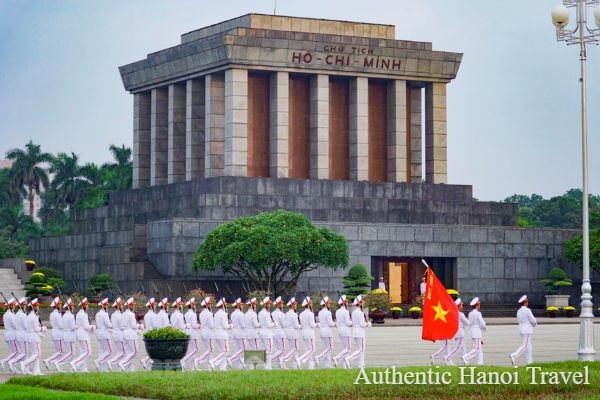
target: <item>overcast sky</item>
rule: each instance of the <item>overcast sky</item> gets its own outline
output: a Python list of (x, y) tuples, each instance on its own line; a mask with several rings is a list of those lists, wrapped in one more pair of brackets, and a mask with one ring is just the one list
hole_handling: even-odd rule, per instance
[[(457, 78), (448, 87), (448, 156), (449, 184), (473, 184), (475, 196), (483, 200), (500, 200), (514, 193), (557, 195), (581, 184), (580, 96), (578, 48), (556, 43), (549, 11), (558, 0), (483, 1), (415, 0), (378, 1), (334, 0), (312, 0), (294, 1), (278, 0), (277, 14), (395, 24), (396, 39), (431, 41), (434, 49), (465, 53)], [(110, 143), (132, 145), (132, 96), (124, 90), (116, 67), (145, 58), (146, 54), (178, 44), (182, 33), (250, 12), (273, 13), (274, 0), (180, 1), (176, 0), (34, 1), (1, 0), (0, 5), (0, 159), (9, 148), (21, 147), (31, 139), (49, 152), (74, 151), (83, 161), (106, 162), (109, 158), (108, 147)], [(600, 195), (600, 47), (593, 46), (589, 52), (589, 115), (590, 191)]]

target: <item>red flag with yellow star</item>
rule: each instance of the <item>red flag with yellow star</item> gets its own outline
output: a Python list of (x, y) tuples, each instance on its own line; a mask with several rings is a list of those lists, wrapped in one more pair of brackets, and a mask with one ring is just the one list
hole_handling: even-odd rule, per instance
[(458, 308), (442, 284), (429, 266), (424, 262), (427, 267), (426, 288), (423, 303), (423, 314), (422, 339), (432, 341), (452, 339), (458, 330)]

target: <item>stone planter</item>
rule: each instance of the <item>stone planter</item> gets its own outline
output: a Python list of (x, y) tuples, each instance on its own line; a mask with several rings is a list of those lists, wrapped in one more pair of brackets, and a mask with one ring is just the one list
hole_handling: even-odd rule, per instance
[(560, 308), (563, 308), (569, 305), (569, 301), (570, 295), (545, 295), (546, 301), (546, 307), (553, 306)]
[(369, 313), (369, 316), (374, 324), (382, 324), (385, 322), (384, 320), (387, 315), (387, 312), (383, 311), (376, 310)]
[(186, 355), (189, 342), (189, 339), (144, 339), (145, 348), (148, 355), (153, 361), (152, 370), (181, 370), (180, 360)]
[(392, 311), (391, 314), (392, 318), (395, 319), (400, 319), (402, 312), (400, 311)]
[(557, 311), (548, 311), (548, 314), (550, 318), (556, 318), (556, 317), (558, 313)]

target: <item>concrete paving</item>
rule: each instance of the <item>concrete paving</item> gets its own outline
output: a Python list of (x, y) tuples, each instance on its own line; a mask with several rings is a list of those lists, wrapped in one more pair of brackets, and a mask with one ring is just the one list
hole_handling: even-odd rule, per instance
[[(429, 354), (436, 352), (441, 343), (433, 343), (421, 340), (421, 326), (377, 326), (367, 330), (367, 347), (366, 362), (367, 366), (376, 367), (418, 365), (429, 365)], [(533, 341), (534, 361), (550, 361), (573, 360), (577, 358), (577, 354), (579, 335), (579, 325), (571, 323), (553, 324), (540, 324), (534, 331)], [(484, 335), (484, 364), (504, 366), (510, 366), (509, 354), (515, 350), (520, 344), (520, 339), (516, 325), (496, 325), (494, 320), (490, 318), (488, 330)], [(43, 357), (48, 357), (51, 353), (49, 331), (44, 339), (42, 349)], [(144, 346), (140, 336), (138, 347), (140, 351), (136, 360), (136, 369), (141, 369), (139, 359), (145, 355)], [(93, 357), (97, 357), (97, 343), (94, 336), (92, 339)], [(339, 344), (336, 336), (334, 340), (334, 354), (339, 351)], [(596, 345), (600, 343), (599, 329), (595, 330), (595, 339)], [(0, 350), (0, 357), (4, 357), (7, 349), (3, 346)], [(321, 351), (322, 347), (320, 339), (317, 339), (317, 352)], [(96, 370), (90, 358), (88, 365), (90, 371)], [(0, 383), (6, 379), (8, 375), (0, 375)], [(467, 349), (471, 346), (471, 340), (467, 340)], [(42, 372), (47, 373), (45, 369), (42, 364)], [(3, 330), (0, 334), (3, 343)], [(456, 362), (461, 362), (457, 356)], [(526, 360), (520, 359), (521, 364)]]

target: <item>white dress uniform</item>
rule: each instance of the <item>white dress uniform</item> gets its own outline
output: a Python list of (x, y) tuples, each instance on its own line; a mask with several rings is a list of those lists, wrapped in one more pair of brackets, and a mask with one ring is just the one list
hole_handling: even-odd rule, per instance
[(245, 336), (246, 344), (249, 349), (257, 350), (259, 346), (258, 345), (258, 329), (260, 326), (257, 314), (254, 309), (249, 307), (245, 314)]
[(265, 369), (270, 370), (271, 366), (273, 351), (273, 329), (275, 326), (274, 320), (273, 320), (269, 311), (264, 308), (258, 313), (258, 319), (260, 327), (259, 332), (266, 354), (266, 359), (264, 367)]
[[(271, 362), (279, 360), (281, 367), (282, 363), (282, 357), (285, 352), (285, 315), (282, 310), (276, 307), (276, 308), (271, 314), (272, 318), (276, 325), (272, 330), (273, 332), (273, 336), (274, 352), (271, 358)], [(282, 298), (278, 297), (275, 302), (276, 306), (280, 302)]]
[(185, 332), (190, 335), (190, 341), (188, 346), (188, 350), (186, 355), (181, 361), (182, 368), (184, 371), (187, 367), (187, 362), (193, 358), (198, 353), (199, 349), (200, 328), (200, 324), (198, 322), (196, 311), (192, 308), (191, 302), (195, 303), (195, 299), (191, 298), (186, 304), (189, 308), (187, 312), (184, 315), (184, 319), (186, 328)]
[[(523, 305), (517, 312), (518, 329), (522, 339), (522, 345), (513, 353), (510, 356), (512, 363), (515, 364), (515, 360), (524, 353), (526, 353), (526, 363), (529, 364), (533, 362), (531, 338), (533, 331), (533, 327), (537, 326), (537, 321), (533, 315), (531, 309)], [(524, 296), (519, 303), (521, 303), (528, 299)]]
[[(14, 358), (8, 362), (9, 368), (15, 373), (19, 372), (14, 368), (28, 356), (26, 336), (26, 319), (27, 315), (19, 306), (19, 308), (15, 315), (15, 339), (17, 343), (18, 354)], [(26, 303), (26, 299), (22, 299), (18, 302), (22, 303)]]
[[(5, 369), (8, 363), (14, 359), (19, 353), (18, 345), (16, 338), (16, 316), (14, 312), (9, 308), (3, 316), (5, 330), (4, 334), (4, 338), (8, 351), (8, 355), (4, 359), (0, 360), (0, 365), (2, 369)], [(13, 301), (11, 299), (9, 302)]]
[(337, 367), (338, 361), (345, 358), (351, 351), (351, 339), (350, 341), (351, 334), (352, 320), (349, 312), (346, 305), (345, 306), (341, 300), (345, 298), (344, 294), (338, 303), (340, 306), (336, 312), (336, 321), (338, 328), (338, 335), (340, 339), (341, 346), (341, 350), (333, 359)]
[[(239, 361), (239, 364), (242, 369), (245, 368), (244, 360), (245, 342), (245, 315), (237, 306), (231, 315), (232, 331), (233, 339), (236, 345), (236, 350), (229, 360), (230, 364), (233, 365), (235, 361)], [(236, 300), (236, 304), (242, 304), (241, 298)]]
[[(214, 321), (214, 317), (210, 309), (205, 307), (200, 314), (200, 336), (205, 350), (203, 354), (198, 357), (194, 359), (194, 368), (198, 369), (200, 364), (208, 360), (213, 351), (213, 341)], [(210, 307), (209, 299), (204, 299), (202, 303), (203, 305), (208, 304), (208, 307)]]
[(169, 318), (169, 316), (166, 311), (162, 307), (156, 315), (156, 327), (154, 328), (160, 328), (167, 327), (171, 326)]
[(76, 331), (77, 333), (77, 327), (74, 314), (71, 310), (66, 307), (67, 305), (72, 304), (69, 299), (65, 305), (66, 311), (62, 317), (63, 336), (63, 340), (65, 347), (65, 353), (62, 357), (55, 361), (53, 363), (56, 368), (59, 372), (62, 372), (62, 365), (70, 361), (74, 358), (75, 354), (75, 344), (77, 340)]
[[(43, 361), (45, 365), (48, 370), (50, 368), (50, 364), (57, 359), (62, 356), (64, 345), (63, 341), (62, 324), (62, 316), (59, 310), (55, 309), (51, 313), (49, 318), (51, 329), (52, 351), (52, 355), (48, 358)], [(51, 304), (51, 307), (55, 307), (59, 298), (54, 298)]]
[[(296, 311), (291, 307), (285, 314), (285, 335), (288, 342), (289, 347), (289, 351), (283, 358), (282, 365), (285, 369), (285, 364), (291, 359), (297, 355), (298, 351), (298, 333), (301, 327)], [(288, 302), (288, 307), (292, 301), (295, 302), (295, 299), (293, 299)]]
[(80, 308), (75, 317), (77, 328), (76, 334), (78, 346), (79, 354), (77, 358), (71, 362), (71, 367), (75, 370), (82, 372), (88, 372), (87, 360), (91, 354), (90, 335), (88, 334), (94, 330), (94, 326), (90, 324), (87, 312)]
[(315, 328), (319, 325), (316, 323), (313, 310), (309, 307), (302, 311), (299, 316), (301, 328), (301, 332), (304, 345), (304, 353), (298, 357), (298, 363), (303, 364), (308, 363), (308, 369), (314, 369), (314, 360), (313, 358), (315, 350)]
[[(470, 325), (470, 334), (473, 341), (473, 348), (466, 354), (462, 356), (463, 362), (468, 365), (468, 360), (476, 356), (477, 356), (477, 365), (483, 365), (483, 361), (482, 338), (483, 333), (486, 329), (486, 324), (482, 317), (481, 311), (474, 309), (470, 313), (468, 318)], [(471, 305), (475, 305), (480, 301), (476, 297), (471, 303)], [(474, 303), (472, 302), (478, 300)]]
[[(149, 308), (147, 312), (145, 313), (144, 318), (144, 328), (146, 332), (157, 328), (157, 315), (153, 308)], [(140, 360), (142, 366), (146, 369), (150, 369), (150, 365), (153, 363), (150, 357), (147, 355)], [(150, 307), (150, 302), (154, 303), (156, 299), (152, 298), (146, 303), (145, 307)]]
[[(345, 361), (346, 367), (349, 367), (352, 360), (358, 357), (358, 368), (364, 368), (365, 364), (364, 357), (365, 359), (366, 339), (366, 335), (365, 328), (370, 327), (370, 323), (367, 320), (362, 308), (357, 306), (355, 310), (353, 310), (351, 315), (352, 323), (352, 336), (354, 340), (356, 348), (355, 351), (346, 356)], [(355, 304), (363, 298), (360, 294), (355, 300)]]
[(123, 313), (118, 308), (111, 314), (112, 328), (113, 326), (111, 337), (113, 343), (114, 351), (114, 355), (107, 363), (109, 369), (112, 370), (113, 365), (119, 363), (124, 358), (126, 353), (125, 348), (123, 326)]
[(113, 326), (108, 313), (102, 308), (95, 314), (95, 319), (97, 330), (96, 335), (99, 350), (97, 359), (95, 360), (95, 364), (99, 371), (106, 371), (107, 368), (106, 363), (112, 353), (111, 338), (111, 333)]
[[(138, 331), (142, 329), (142, 325), (138, 324), (136, 320), (135, 314), (129, 307), (122, 313), (121, 323), (126, 354), (122, 360), (118, 365), (122, 370), (131, 372), (135, 371), (135, 366), (133, 362), (137, 354), (137, 346), (136, 342), (138, 337)], [(129, 304), (134, 301), (131, 297), (126, 303)]]
[[(32, 309), (28, 314), (26, 318), (27, 336), (28, 358), (27, 358), (21, 362), (21, 370), (23, 374), (41, 375), (40, 366), (42, 332), (43, 332), (47, 329), (40, 324), (39, 314)], [(37, 302), (37, 298), (32, 301)]]
[[(444, 359), (447, 365), (454, 365), (452, 359), (459, 350), (462, 357), (466, 352), (466, 348), (464, 340), (464, 327), (470, 326), (470, 322), (465, 316), (463, 312), (459, 311), (458, 316), (459, 316), (457, 333), (455, 335), (454, 339), (456, 343), (455, 348), (450, 351)], [(458, 299), (454, 302), (458, 304), (462, 302)]]
[(185, 331), (185, 324), (184, 317), (180, 310), (176, 308), (171, 315), (171, 326), (181, 331)]
[(318, 316), (320, 328), (320, 335), (324, 348), (322, 352), (315, 357), (318, 364), (321, 360), (325, 360), (324, 367), (330, 367), (331, 365), (333, 344), (332, 343), (332, 337), (333, 335), (332, 328), (336, 326), (336, 324), (333, 320), (331, 311), (326, 307), (324, 307), (319, 311)]
[(224, 302), (223, 304), (221, 299), (217, 304), (219, 308), (214, 315), (214, 327), (213, 336), (217, 346), (219, 349), (219, 353), (213, 358), (209, 360), (209, 366), (213, 369), (218, 366), (221, 371), (226, 370), (226, 358), (228, 354), (228, 333), (227, 331), (230, 327), (227, 313), (223, 308)]

